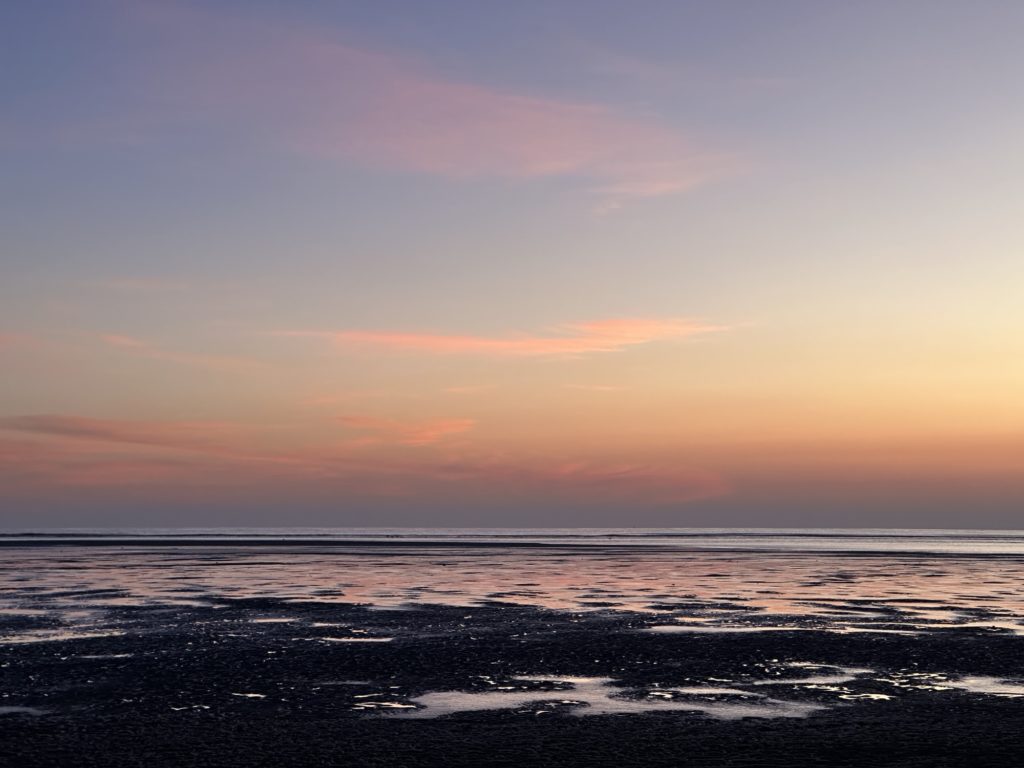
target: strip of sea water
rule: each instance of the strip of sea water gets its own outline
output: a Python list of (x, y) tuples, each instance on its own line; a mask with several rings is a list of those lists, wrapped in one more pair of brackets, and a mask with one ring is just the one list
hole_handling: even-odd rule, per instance
[(879, 529), (593, 528), (380, 528), (117, 528), (15, 529), (0, 532), (0, 545), (54, 544), (61, 542), (84, 544), (153, 544), (186, 542), (193, 545), (239, 543), (312, 544), (402, 543), (458, 546), (459, 544), (666, 547), (689, 549), (887, 553), (927, 553), (931, 554), (1024, 555), (1024, 531), (1006, 530)]
[(649, 630), (660, 632), (739, 632), (801, 629), (834, 632), (916, 633), (961, 630), (1024, 634), (1024, 531), (625, 529), (127, 529), (13, 530), (0, 535), (4, 556), (0, 566), (0, 614), (53, 616), (58, 626), (2, 632), (0, 642), (30, 642), (59, 636), (123, 631), (108, 615), (125, 606), (216, 605), (220, 599), (256, 598), (410, 609), (425, 605), (524, 605), (564, 611), (619, 611), (653, 616)]
[[(403, 693), (388, 681), (323, 680), (317, 685), (353, 685), (351, 712), (414, 718), (508, 708), (587, 715), (698, 711), (716, 719), (799, 718), (855, 703), (891, 702), (902, 696), (967, 694), (1003, 700), (1024, 698), (1024, 681), (1005, 663), (971, 666), (970, 653), (919, 666), (919, 646), (978, 649), (982, 660), (1024, 637), (1024, 533), (1011, 531), (607, 529), (307, 529), (18, 530), (0, 534), (0, 647), (31, 664), (80, 661), (141, 665), (183, 647), (194, 662), (199, 642), (209, 658), (223, 643), (275, 656), (303, 648), (315, 671), (355, 659), (362, 670), (372, 654), (404, 654), (414, 647), (495, 641), (493, 663), (517, 668), (500, 680), (477, 672)], [(639, 673), (621, 661), (656, 646), (673, 665), (676, 645), (689, 657), (719, 649), (719, 658), (676, 684), (623, 682)], [(589, 632), (614, 633), (620, 661), (602, 668), (592, 656), (577, 659), (573, 644)], [(233, 682), (225, 697), (267, 700), (261, 665), (229, 669), (235, 677), (257, 676), (244, 686)], [(551, 645), (547, 653), (563, 659), (556, 670), (515, 654), (534, 647), (539, 637)], [(26, 688), (7, 715), (26, 714), (40, 693)], [(172, 712), (214, 705), (174, 700)]]

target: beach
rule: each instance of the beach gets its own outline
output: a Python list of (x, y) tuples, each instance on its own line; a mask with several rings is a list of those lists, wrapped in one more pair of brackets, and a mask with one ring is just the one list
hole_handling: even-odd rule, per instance
[(14, 0), (1, 3), (0, 163), (0, 768), (1024, 768), (1024, 151), (1024, 1), (776, 2), (364, 0)]
[(1024, 754), (1018, 725), (1024, 710), (1024, 552), (1019, 534), (747, 534), (472, 533), (444, 531), (407, 535), (363, 531), (348, 535), (257, 533), (14, 535), (6, 537), (0, 583), (0, 764), (14, 766), (314, 765), (991, 766), (1017, 765)]

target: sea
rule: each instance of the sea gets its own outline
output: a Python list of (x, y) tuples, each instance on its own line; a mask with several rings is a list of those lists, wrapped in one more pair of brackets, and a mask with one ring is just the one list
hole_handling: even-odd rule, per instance
[(0, 616), (51, 616), (48, 627), (29, 626), (0, 633), (0, 645), (123, 632), (116, 617), (124, 606), (209, 606), (228, 599), (269, 598), (280, 601), (356, 604), (378, 610), (412, 610), (425, 605), (491, 606), (516, 605), (568, 612), (624, 612), (667, 617), (651, 631), (684, 632), (812, 631), (909, 634), (964, 631), (1024, 635), (1024, 531), (848, 529), (672, 529), (298, 528), (84, 529), (12, 529), (0, 532)]

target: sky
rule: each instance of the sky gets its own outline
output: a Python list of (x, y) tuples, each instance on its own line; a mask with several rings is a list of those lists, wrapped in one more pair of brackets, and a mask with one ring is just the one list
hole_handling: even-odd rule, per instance
[(516, 3), (308, 0), (51, 0), (0, 5), (0, 526), (463, 526), (1024, 527), (1024, 98), (1024, 5), (1015, 0), (866, 2), (525, 0)]

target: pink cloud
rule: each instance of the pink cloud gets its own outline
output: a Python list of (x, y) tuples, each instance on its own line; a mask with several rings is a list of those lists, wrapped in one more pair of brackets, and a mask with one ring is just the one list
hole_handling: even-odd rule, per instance
[(89, 281), (87, 285), (115, 292), (134, 294), (146, 294), (181, 291), (188, 287), (186, 283), (162, 278), (118, 277)]
[(579, 490), (594, 490), (601, 494), (610, 493), (624, 494), (664, 502), (684, 502), (720, 496), (729, 492), (730, 488), (722, 476), (715, 472), (697, 467), (668, 464), (648, 464), (636, 462), (569, 462), (560, 465), (542, 474), (542, 479), (549, 485), (561, 484)]
[(436, 479), (459, 483), (491, 496), (498, 490), (511, 497), (520, 495), (534, 498), (588, 500), (596, 501), (625, 500), (659, 504), (684, 503), (725, 495), (731, 492), (730, 486), (719, 473), (700, 467), (669, 463), (627, 462), (603, 460), (526, 461), (507, 458), (489, 461), (452, 462), (436, 467), (432, 473)]
[(150, 34), (157, 65), (151, 91), (161, 95), (159, 103), (146, 103), (133, 133), (158, 132), (155, 121), (177, 126), (183, 120), (222, 124), (234, 133), (303, 154), (390, 169), (458, 178), (486, 177), (520, 179), (566, 176), (579, 178), (598, 197), (600, 210), (610, 210), (629, 200), (677, 194), (730, 172), (736, 162), (724, 153), (707, 151), (651, 115), (629, 115), (608, 105), (550, 98), (448, 77), (413, 59), (344, 42), (341, 33), (248, 12), (140, 1), (125, 7), (136, 33)]
[(386, 67), (370, 68), (377, 84), (377, 96), (351, 123), (326, 114), (323, 123), (309, 134), (307, 147), (321, 152), (348, 155), (400, 169), (457, 177), (481, 177), (532, 178), (573, 175), (589, 179), (591, 189), (611, 208), (628, 199), (664, 196), (688, 190), (724, 172), (730, 165), (724, 158), (700, 153), (688, 141), (650, 118), (628, 118), (603, 105), (561, 102), (439, 79), (405, 64), (389, 61)]
[(234, 426), (218, 422), (165, 422), (109, 420), (58, 414), (39, 414), (0, 418), (0, 429), (35, 434), (105, 442), (155, 446), (187, 450), (216, 451), (219, 444), (225, 437), (236, 436), (239, 432)]
[(436, 444), (447, 437), (469, 431), (474, 427), (476, 422), (470, 419), (440, 419), (418, 422), (406, 422), (363, 416), (342, 416), (337, 419), (342, 425), (355, 430), (373, 433), (381, 440), (409, 446), (424, 446)]
[(385, 390), (352, 390), (350, 391), (341, 391), (323, 394), (310, 395), (301, 399), (300, 405), (313, 407), (320, 406), (334, 406), (359, 401), (398, 397), (396, 393)]
[(152, 348), (148, 344), (136, 338), (122, 335), (110, 334), (104, 334), (99, 337), (102, 341), (112, 346), (134, 349), (141, 349), (146, 350)]
[(147, 358), (217, 370), (242, 370), (250, 368), (255, 364), (253, 360), (230, 356), (198, 354), (174, 351), (135, 337), (118, 334), (101, 334), (98, 338), (106, 345), (124, 350)]
[(286, 336), (324, 338), (342, 347), (369, 347), (437, 354), (460, 354), (513, 357), (536, 357), (575, 356), (592, 353), (620, 351), (628, 347), (659, 341), (680, 339), (725, 328), (684, 319), (611, 319), (563, 326), (559, 329), (560, 335), (525, 335), (498, 337), (379, 331), (305, 331), (283, 332), (278, 335)]
[(492, 387), (488, 385), (459, 385), (455, 386), (450, 386), (442, 388), (442, 392), (450, 394), (463, 395), (473, 395), (490, 390)]
[(623, 391), (625, 387), (614, 385), (582, 384), (567, 384), (563, 386), (567, 389), (595, 392), (616, 392)]
[[(67, 490), (108, 489), (119, 495), (132, 488), (203, 486), (208, 490), (225, 482), (231, 471), (236, 470), (232, 482), (236, 482), (239, 474), (252, 476), (249, 462), (221, 455), (215, 449), (212, 453), (188, 449), (182, 453), (176, 445), (169, 453), (166, 441), (157, 438), (140, 442), (137, 435), (126, 436), (126, 442), (121, 442), (117, 434), (67, 436), (56, 431), (46, 432), (34, 431), (24, 439), (0, 439), (0, 489), (11, 495), (24, 494), (31, 498), (63, 493)], [(259, 475), (268, 475), (264, 466)]]
[(0, 418), (0, 431), (18, 434), (13, 439), (0, 435), (0, 495), (24, 493), (34, 497), (69, 488), (111, 489), (110, 494), (155, 487), (178, 493), (190, 488), (207, 500), (228, 492), (242, 499), (269, 492), (286, 493), (289, 498), (314, 497), (344, 489), (349, 498), (420, 497), (471, 503), (495, 497), (601, 502), (609, 500), (679, 504), (730, 492), (720, 475), (698, 467), (667, 463), (594, 459), (576, 460), (530, 456), (486, 456), (476, 449), (462, 457), (456, 442), (441, 456), (431, 452), (395, 452), (394, 446), (430, 446), (474, 428), (469, 419), (441, 419), (407, 422), (359, 416), (341, 417), (343, 426), (369, 434), (367, 444), (357, 440), (338, 445), (309, 445), (281, 450), (261, 449), (253, 427), (215, 422), (124, 421), (50, 414)]
[(75, 462), (62, 467), (57, 476), (60, 485), (81, 488), (123, 488), (127, 486), (148, 486), (170, 482), (180, 482), (183, 476), (187, 474), (190, 468), (173, 462), (165, 462), (149, 458), (145, 459), (131, 458), (120, 459), (105, 458), (87, 462)]
[(27, 334), (19, 333), (0, 332), (0, 350), (28, 347), (35, 347), (41, 345), (41, 340), (36, 337)]

